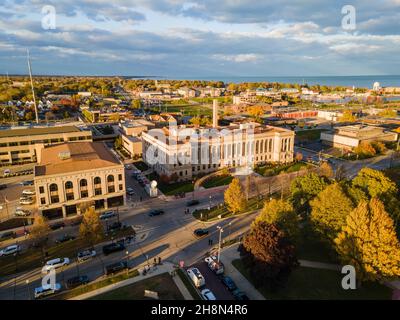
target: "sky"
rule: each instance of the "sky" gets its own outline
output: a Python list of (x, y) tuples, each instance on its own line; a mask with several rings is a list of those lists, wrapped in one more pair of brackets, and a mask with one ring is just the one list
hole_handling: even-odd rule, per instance
[[(313, 76), (352, 75), (400, 75), (400, 0), (379, 0), (375, 1), (355, 0), (282, 0), (278, 1), (260, 0), (193, 0), (189, 2), (178, 0), (3, 0), (0, 9), (0, 74), (27, 74), (26, 49), (30, 50), (34, 74), (156, 76), (171, 77), (248, 76)], [(345, 5), (352, 5), (355, 11), (354, 29), (347, 29), (342, 20), (352, 16), (348, 11), (341, 11)], [(42, 11), (45, 6), (54, 6), (55, 18), (46, 14), (50, 11)]]

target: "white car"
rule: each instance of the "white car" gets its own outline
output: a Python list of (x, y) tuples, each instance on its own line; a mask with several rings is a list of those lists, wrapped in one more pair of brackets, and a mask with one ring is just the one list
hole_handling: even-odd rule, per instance
[(29, 210), (25, 210), (21, 208), (23, 207), (17, 207), (15, 213), (16, 216), (27, 216), (31, 215), (32, 212)]
[(208, 289), (205, 289), (201, 291), (201, 295), (204, 300), (216, 300), (216, 298), (212, 292)]
[(34, 202), (33, 198), (31, 198), (21, 197), (19, 202), (21, 203), (19, 204), (25, 205), (29, 205), (34, 203)]
[(2, 250), (0, 250), (0, 256), (6, 256), (11, 255), (17, 253), (21, 252), (19, 251), (21, 250), (19, 245), (12, 245), (7, 247)]
[(209, 256), (204, 259), (204, 260), (207, 264), (208, 265), (212, 262), (218, 259), (217, 258), (216, 256)]
[(5, 169), (3, 173), (3, 176), (7, 177), (7, 176), (11, 175), (11, 170), (9, 169)]
[(42, 271), (42, 273), (47, 273), (51, 271), (52, 269), (56, 269), (61, 267), (66, 266), (70, 264), (70, 262), (69, 258), (55, 258), (57, 259), (50, 260), (46, 262), (45, 266), (43, 266)]
[(35, 195), (35, 191), (33, 190), (26, 189), (22, 191), (22, 195), (25, 195), (30, 196)]
[(61, 289), (61, 284), (57, 283), (56, 283), (52, 289), (51, 285), (42, 286), (34, 289), (34, 298), (37, 299), (46, 296), (54, 294), (60, 291)]
[(96, 251), (94, 250), (84, 250), (86, 251), (79, 252), (77, 258), (79, 263), (80, 262), (81, 262), (92, 258), (96, 256)]

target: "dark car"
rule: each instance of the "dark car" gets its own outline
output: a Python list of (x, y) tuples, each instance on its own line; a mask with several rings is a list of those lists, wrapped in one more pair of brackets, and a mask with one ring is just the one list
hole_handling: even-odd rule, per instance
[(2, 234), (0, 238), (2, 240), (0, 241), (6, 240), (12, 238), (16, 238), (16, 233), (12, 231), (8, 231), (10, 232), (6, 232)]
[(0, 184), (0, 190), (6, 189), (7, 187), (7, 185), (5, 184)]
[(90, 282), (88, 277), (85, 275), (81, 275), (83, 276), (78, 276), (68, 279), (66, 285), (68, 289), (70, 289), (78, 287), (78, 286), (86, 284)]
[(165, 211), (160, 209), (157, 209), (150, 211), (149, 214), (150, 217), (161, 215), (165, 213)]
[(50, 225), (50, 229), (53, 230), (57, 230), (65, 227), (65, 224), (62, 222), (58, 222), (60, 223), (57, 223)]
[(209, 234), (209, 231), (205, 229), (198, 229), (194, 230), (194, 235), (199, 238), (203, 237)]
[(187, 202), (186, 205), (187, 206), (189, 207), (192, 206), (198, 205), (200, 203), (199, 200), (191, 200)]
[(111, 225), (109, 225), (107, 229), (109, 232), (114, 231), (120, 230), (122, 227), (122, 223), (120, 222), (116, 222), (112, 223)]
[(62, 243), (76, 239), (76, 237), (75, 236), (64, 234), (66, 235), (64, 235), (61, 237), (56, 239), (56, 243)]
[(226, 286), (229, 291), (233, 291), (237, 289), (237, 287), (233, 280), (228, 276), (224, 276), (223, 278), (222, 276), (222, 283)]
[(124, 262), (120, 262), (116, 263), (106, 266), (106, 275), (113, 274), (121, 271), (128, 268), (127, 263), (125, 260)]
[(121, 243), (114, 243), (107, 245), (103, 246), (102, 250), (103, 250), (104, 255), (107, 255), (116, 252), (121, 251), (125, 249), (125, 245)]
[(243, 292), (238, 289), (237, 289), (233, 291), (232, 290), (232, 295), (233, 295), (235, 300), (250, 300), (248, 296)]

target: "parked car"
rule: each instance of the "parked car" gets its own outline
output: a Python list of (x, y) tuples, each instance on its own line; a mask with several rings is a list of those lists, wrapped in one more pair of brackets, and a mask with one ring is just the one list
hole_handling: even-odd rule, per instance
[(121, 243), (113, 243), (103, 246), (102, 250), (104, 254), (104, 255), (108, 255), (115, 252), (121, 251), (125, 249), (125, 245)]
[(60, 291), (61, 291), (61, 284), (57, 283), (53, 286), (55, 287), (51, 287), (51, 285), (42, 286), (34, 289), (34, 298), (36, 299), (50, 295), (54, 294)]
[(20, 183), (22, 186), (32, 186), (34, 185), (34, 181), (32, 180), (26, 180), (28, 181), (24, 181)]
[(12, 238), (16, 238), (16, 233), (13, 231), (7, 231), (9, 232), (5, 232), (0, 236), (0, 240), (2, 241)]
[(3, 172), (3, 176), (6, 177), (11, 175), (11, 170), (9, 169), (5, 169)]
[(5, 184), (0, 184), (0, 190), (3, 190), (7, 188), (7, 185)]
[(15, 212), (15, 216), (27, 216), (31, 215), (32, 212), (29, 210), (25, 210), (21, 208), (23, 207), (17, 207)]
[(57, 259), (53, 259), (46, 262), (45, 266), (43, 266), (42, 271), (42, 273), (47, 273), (53, 269), (56, 269), (61, 267), (66, 266), (70, 264), (70, 262), (69, 258), (55, 258)]
[(14, 254), (18, 254), (19, 253), (21, 249), (19, 245), (11, 245), (1, 250), (0, 251), (0, 256), (6, 256)]
[(124, 165), (125, 169), (130, 170), (132, 169), (132, 165), (130, 164), (126, 164)]
[(205, 258), (205, 262), (206, 262), (210, 270), (214, 272), (216, 275), (220, 275), (224, 273), (224, 266), (222, 262), (220, 260), (219, 263), (217, 257), (213, 256), (210, 256)]
[(65, 224), (62, 222), (57, 222), (59, 223), (55, 223), (51, 225), (50, 224), (50, 229), (52, 230), (56, 230), (61, 229), (65, 227)]
[(165, 213), (165, 211), (161, 209), (153, 209), (155, 210), (151, 210), (148, 215), (151, 217), (161, 215)]
[(56, 243), (62, 243), (76, 239), (76, 237), (71, 235), (66, 234), (56, 239)]
[(35, 191), (33, 190), (26, 189), (22, 191), (22, 195), (28, 196), (32, 196), (35, 195)]
[(115, 222), (113, 223), (107, 227), (107, 231), (110, 232), (120, 230), (122, 227), (122, 223), (120, 222)]
[(224, 285), (229, 291), (233, 291), (237, 289), (237, 287), (234, 281), (228, 276), (224, 276), (221, 281)]
[(216, 300), (216, 298), (214, 294), (213, 294), (211, 290), (207, 289), (205, 289), (201, 291), (201, 295), (204, 300)]
[(126, 193), (129, 195), (135, 195), (135, 193), (133, 189), (134, 188), (129, 187), (126, 189)]
[(86, 284), (90, 282), (88, 276), (84, 275), (80, 275), (82, 276), (78, 276), (68, 279), (66, 285), (66, 286), (68, 289), (72, 289), (78, 287), (78, 286)]
[(237, 289), (233, 291), (232, 292), (233, 297), (234, 295), (235, 300), (250, 300), (246, 294), (238, 289)]
[(107, 211), (103, 213), (99, 216), (100, 220), (105, 220), (115, 217), (117, 214), (113, 211)]
[(25, 205), (29, 205), (34, 203), (34, 199), (31, 197), (21, 197), (19, 202), (21, 203), (19, 204)]
[(106, 266), (106, 275), (113, 274), (121, 271), (128, 268), (127, 263), (126, 261), (122, 261), (117, 263), (116, 263)]
[(199, 288), (204, 286), (205, 284), (205, 280), (203, 276), (198, 269), (193, 267), (194, 268), (191, 268), (187, 269), (187, 272), (188, 276), (196, 287)]
[(187, 202), (186, 205), (187, 207), (188, 205), (188, 207), (197, 205), (201, 202), (199, 200), (191, 200)]
[(90, 259), (96, 256), (96, 251), (94, 250), (85, 250), (83, 251), (78, 253), (77, 258), (78, 262), (82, 262), (86, 260)]
[(209, 231), (208, 230), (199, 228), (199, 229), (194, 230), (194, 234), (197, 238), (201, 238), (208, 235), (209, 233)]

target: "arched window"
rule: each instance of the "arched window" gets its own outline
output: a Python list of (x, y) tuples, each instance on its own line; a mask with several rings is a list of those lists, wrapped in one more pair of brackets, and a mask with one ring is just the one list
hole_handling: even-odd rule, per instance
[(58, 191), (58, 187), (57, 184), (53, 184), (55, 183), (52, 184), (49, 186), (50, 192), (57, 192)]
[(107, 182), (110, 182), (108, 183), (113, 182), (114, 182), (114, 176), (113, 175), (109, 175), (107, 178)]
[(94, 183), (95, 185), (100, 184), (101, 184), (101, 178), (99, 177), (95, 177), (94, 179)]
[(73, 189), (73, 183), (71, 181), (67, 181), (65, 184), (65, 189)]
[(87, 180), (85, 179), (81, 179), (80, 182), (80, 187), (86, 187), (87, 185)]

